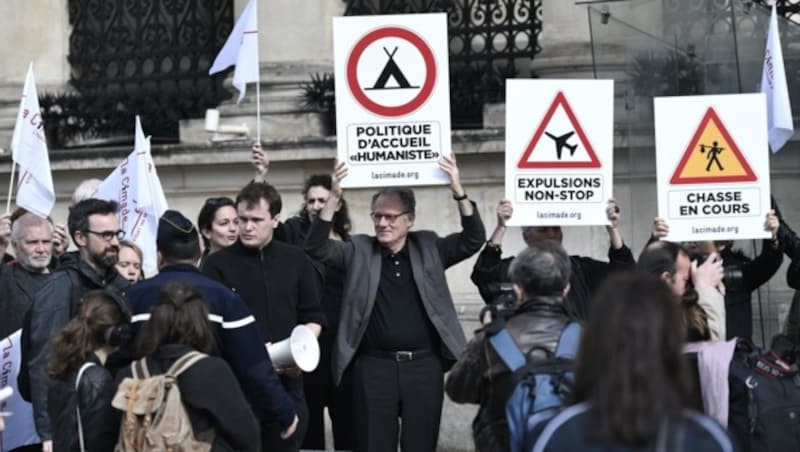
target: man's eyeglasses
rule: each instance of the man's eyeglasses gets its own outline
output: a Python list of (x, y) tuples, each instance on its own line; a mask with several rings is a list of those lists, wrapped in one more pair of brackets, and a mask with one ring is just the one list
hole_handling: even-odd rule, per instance
[(370, 215), (374, 223), (379, 223), (383, 218), (389, 223), (394, 223), (400, 216), (410, 213), (405, 211), (397, 214), (387, 214), (383, 213), (371, 212)]
[(102, 231), (100, 232), (88, 230), (85, 232), (100, 236), (104, 240), (110, 242), (115, 237), (119, 240), (123, 240), (127, 233), (123, 230), (111, 231)]

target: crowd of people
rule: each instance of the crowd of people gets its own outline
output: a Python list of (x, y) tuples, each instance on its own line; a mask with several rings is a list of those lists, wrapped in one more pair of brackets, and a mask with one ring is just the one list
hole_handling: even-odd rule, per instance
[[(480, 404), (472, 429), (477, 451), (519, 450), (506, 408), (519, 380), (492, 341), (499, 331), (507, 331), (528, 362), (546, 361), (558, 352), (564, 330), (574, 322), (582, 327), (569, 386), (561, 407), (539, 425), (525, 450), (735, 450), (748, 440), (725, 409), (735, 403), (706, 393), (698, 373), (708, 348), (732, 339), (752, 340), (751, 293), (777, 273), (785, 253), (792, 261), (787, 278), (790, 286), (800, 290), (800, 240), (775, 210), (765, 217), (765, 229), (771, 233), (754, 260), (732, 249), (732, 242), (674, 243), (662, 240), (670, 228), (664, 219), (654, 219), (651, 239), (636, 260), (620, 234), (620, 209), (614, 198), (607, 201), (608, 263), (565, 252), (560, 226), (522, 228), (526, 250), (504, 259), (501, 244), (514, 208), (506, 199), (497, 204), (495, 229), (488, 238), (477, 208), (464, 189), (455, 156), (442, 157), (440, 168), (450, 177), (449, 190), (460, 214), (461, 230), (450, 234), (413, 230), (417, 210), (414, 191), (404, 187), (380, 188), (369, 202), (374, 234), (353, 234), (341, 183), (348, 171), (345, 163), (336, 163), (331, 174), (311, 175), (303, 186), (304, 203), (297, 214), (283, 221), (281, 195), (269, 182), (269, 160), (258, 144), (253, 147), (254, 178), (234, 198), (207, 198), (195, 224), (181, 212), (169, 210), (159, 219), (156, 241), (158, 274), (144, 278), (142, 248), (127, 240), (119, 226), (117, 203), (93, 198), (94, 180), (76, 189), (65, 227), (22, 210), (0, 217), (0, 338), (22, 329), (18, 392), (32, 404), (35, 428), (41, 443), (20, 450), (64, 451), (141, 450), (141, 429), (171, 428), (147, 417), (148, 409), (139, 398), (147, 384), (160, 388), (158, 403), (171, 404), (174, 396), (185, 409), (189, 427), (182, 426), (181, 441), (202, 444), (202, 450), (294, 451), (326, 448), (323, 412), (330, 414), (335, 450), (376, 451), (436, 451), (445, 392), (454, 402)], [(478, 254), (471, 278), (487, 305), (479, 317), (483, 325), (467, 342), (445, 276), (446, 269)], [(274, 365), (266, 347), (287, 338), (299, 324), (317, 335), (322, 358), (313, 373)], [(800, 344), (800, 296), (796, 295), (782, 340)], [(781, 355), (791, 366), (795, 353), (792, 347)]]

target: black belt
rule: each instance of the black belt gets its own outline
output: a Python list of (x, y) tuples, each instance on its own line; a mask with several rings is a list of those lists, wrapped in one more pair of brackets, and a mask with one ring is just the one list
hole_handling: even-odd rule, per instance
[(433, 355), (433, 352), (429, 350), (409, 351), (396, 351), (374, 350), (367, 350), (363, 353), (368, 356), (387, 359), (391, 359), (397, 362), (406, 362), (428, 357)]

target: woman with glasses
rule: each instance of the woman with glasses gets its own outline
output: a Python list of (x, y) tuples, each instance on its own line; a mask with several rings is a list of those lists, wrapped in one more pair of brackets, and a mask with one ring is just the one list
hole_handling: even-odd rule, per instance
[(227, 197), (207, 198), (198, 216), (198, 228), (201, 234), (204, 246), (203, 258), (211, 254), (235, 243), (238, 237), (238, 218), (235, 204), (233, 200)]

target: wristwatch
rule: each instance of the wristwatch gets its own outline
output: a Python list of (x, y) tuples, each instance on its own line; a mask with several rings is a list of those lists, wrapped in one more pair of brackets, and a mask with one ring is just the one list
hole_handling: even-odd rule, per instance
[(453, 197), (453, 199), (456, 201), (460, 201), (464, 200), (468, 198), (468, 196), (465, 191), (464, 194), (460, 196), (457, 196), (454, 192)]

